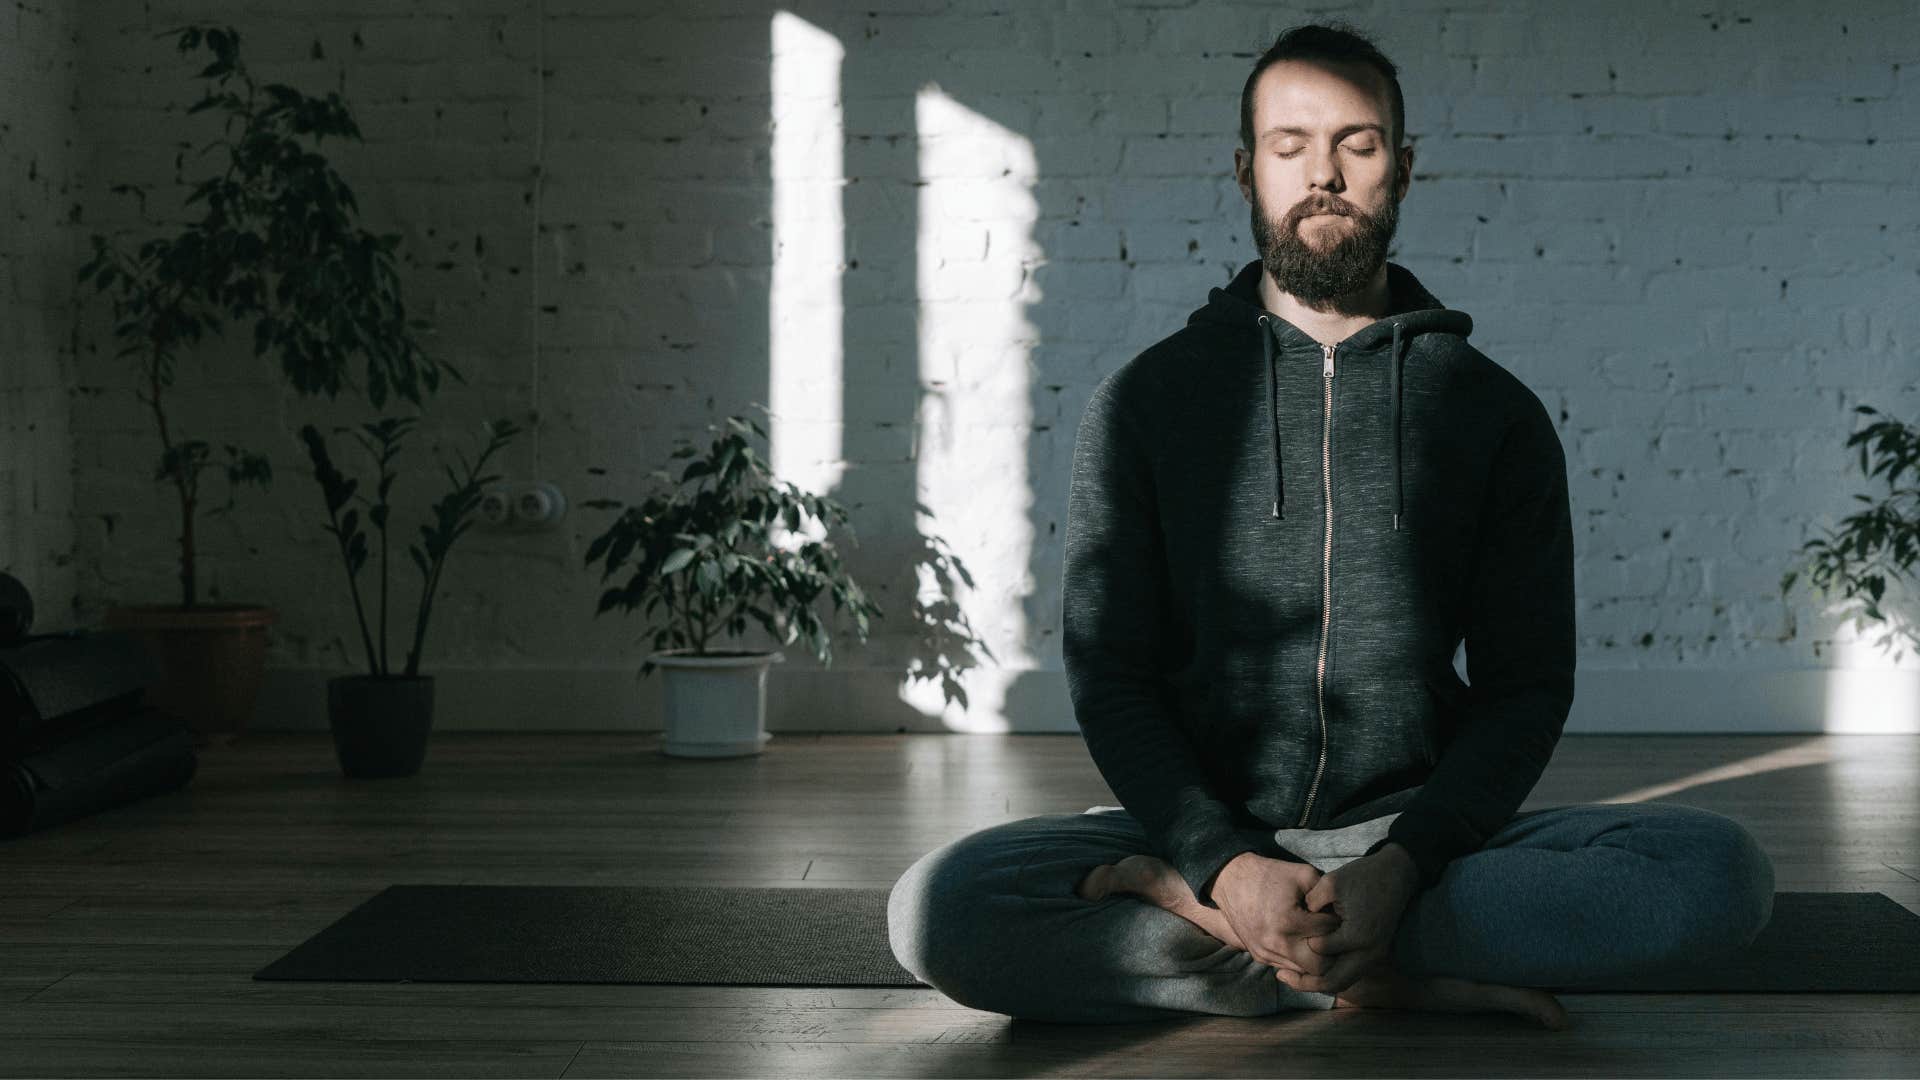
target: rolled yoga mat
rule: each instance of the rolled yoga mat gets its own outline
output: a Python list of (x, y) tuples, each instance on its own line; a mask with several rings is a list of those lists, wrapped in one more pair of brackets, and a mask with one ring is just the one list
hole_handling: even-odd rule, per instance
[[(750, 985), (755, 986), (922, 986), (893, 958), (886, 929), (887, 889), (446, 885), (392, 885), (254, 975), (256, 980)], [(1880, 893), (1776, 892), (1772, 921), (1752, 944), (1728, 957), (1663, 973), (1555, 989), (1567, 992), (1920, 992), (1920, 918)]]
[(63, 735), (60, 741), (37, 747), (17, 758), (0, 757), (0, 837), (10, 838), (184, 787), (197, 772), (198, 760), (190, 731), (175, 716), (144, 706), (130, 715), (102, 721), (89, 729)]
[(162, 678), (162, 669), (137, 638), (124, 630), (79, 630), (38, 636), (0, 649), (0, 746), (16, 759), (35, 747), (63, 741), (80, 732), (135, 713), (143, 705), (145, 689)]

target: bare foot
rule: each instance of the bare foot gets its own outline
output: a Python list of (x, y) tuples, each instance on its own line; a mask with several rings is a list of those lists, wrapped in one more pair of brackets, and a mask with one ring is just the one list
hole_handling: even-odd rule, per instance
[(1100, 900), (1116, 893), (1130, 894), (1187, 919), (1209, 935), (1234, 948), (1246, 949), (1221, 910), (1200, 904), (1183, 877), (1167, 862), (1151, 855), (1131, 855), (1116, 863), (1096, 867), (1077, 885), (1076, 894), (1087, 900)]
[(1571, 1024), (1565, 1008), (1550, 994), (1534, 989), (1476, 982), (1450, 977), (1410, 977), (1389, 966), (1381, 966), (1336, 995), (1334, 1008), (1356, 1007), (1451, 1012), (1508, 1012), (1523, 1016), (1551, 1030), (1563, 1030)]

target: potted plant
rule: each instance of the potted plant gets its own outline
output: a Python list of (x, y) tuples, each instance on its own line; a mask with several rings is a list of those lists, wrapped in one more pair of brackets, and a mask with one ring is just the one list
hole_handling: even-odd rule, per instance
[[(214, 57), (197, 75), (210, 84), (190, 113), (212, 110), (225, 116), (219, 134), (175, 162), (212, 157), (209, 174), (194, 184), (184, 204), (201, 208), (198, 218), (173, 223), (129, 252), (115, 239), (95, 233), (92, 256), (79, 271), (79, 281), (112, 298), (118, 354), (135, 363), (137, 399), (152, 413), (161, 448), (153, 478), (172, 484), (179, 515), (179, 604), (115, 606), (104, 621), (142, 636), (161, 661), (166, 678), (147, 695), (202, 733), (239, 731), (254, 708), (273, 609), (257, 603), (203, 603), (198, 594), (196, 520), (201, 510), (201, 474), (217, 467), (229, 483), (229, 501), (208, 514), (230, 511), (240, 484), (269, 485), (272, 467), (265, 456), (228, 443), (220, 461), (206, 439), (191, 437), (167, 411), (166, 393), (174, 384), (177, 362), (226, 320), (252, 320), (254, 354), (273, 354), (299, 393), (335, 393), (352, 382), (348, 361), (363, 356), (370, 400), (381, 405), (389, 388), (417, 403), (420, 387), (435, 388), (442, 368), (459, 379), (459, 371), (424, 356), (409, 334), (391, 254), (398, 236), (376, 236), (357, 227), (353, 192), (318, 150), (325, 137), (360, 139), (358, 128), (338, 94), (313, 99), (283, 84), (258, 85), (242, 62), (234, 29), (194, 26), (175, 31), (179, 53), (205, 47)], [(146, 225), (144, 188), (122, 182), (111, 190), (138, 196)]]
[[(1911, 620), (1903, 622), (1889, 617), (1880, 607), (1890, 578), (1911, 585), (1915, 562), (1920, 559), (1920, 481), (1920, 429), (1889, 417), (1871, 423), (1849, 437), (1845, 446), (1858, 447), (1860, 468), (1867, 478), (1884, 475), (1889, 492), (1880, 500), (1858, 493), (1852, 499), (1869, 505), (1841, 520), (1840, 527), (1802, 545), (1797, 552), (1803, 563), (1782, 576), (1781, 593), (1783, 600), (1804, 568), (1814, 589), (1825, 596), (1837, 591), (1856, 604), (1847, 620), (1860, 630), (1869, 620), (1889, 627), (1875, 644), (1883, 650), (1898, 637), (1920, 646), (1920, 639)], [(1856, 406), (1857, 414), (1885, 416), (1870, 406)], [(1904, 655), (1904, 648), (1894, 651), (1895, 661)], [(1911, 476), (1906, 486), (1901, 486), (1902, 476)]]
[[(345, 776), (366, 778), (412, 776), (422, 765), (433, 716), (433, 676), (419, 674), (422, 649), (433, 603), (452, 545), (470, 526), (486, 485), (500, 477), (479, 474), (488, 459), (518, 434), (518, 428), (505, 419), (488, 425), (490, 440), (472, 464), (461, 457), (464, 478), (443, 465), (452, 489), (432, 506), (431, 523), (420, 526), (420, 541), (407, 551), (421, 578), (411, 638), (403, 671), (391, 671), (388, 633), (390, 492), (397, 475), (392, 465), (418, 417), (387, 417), (363, 425), (354, 435), (376, 463), (377, 481), (373, 498), (360, 493), (358, 480), (345, 475), (334, 465), (323, 435), (310, 423), (300, 429), (328, 512), (327, 530), (335, 539), (343, 562), (368, 667), (367, 674), (334, 676), (328, 680), (328, 712), (337, 756)], [(368, 558), (368, 541), (357, 502), (366, 508), (366, 519), (379, 531), (378, 641), (369, 625), (357, 577)]]
[[(586, 506), (621, 510), (605, 532), (590, 542), (585, 564), (603, 560), (602, 583), (632, 560), (628, 580), (601, 592), (595, 617), (615, 607), (650, 615), (664, 608), (639, 676), (665, 668), (663, 753), (676, 756), (723, 757), (761, 753), (770, 737), (765, 728), (765, 684), (768, 666), (785, 658), (777, 649), (714, 649), (712, 640), (746, 633), (750, 619), (783, 645), (802, 639), (821, 663), (832, 666), (831, 633), (812, 605), (825, 593), (836, 611), (850, 614), (860, 641), (866, 641), (870, 618), (885, 616), (844, 570), (830, 533), (839, 525), (857, 546), (845, 509), (829, 497), (814, 495), (772, 477), (764, 457), (749, 444), (748, 434), (766, 438), (759, 424), (732, 415), (705, 455), (688, 463), (677, 481), (663, 469), (650, 474), (665, 485), (634, 506), (612, 499), (588, 500)], [(946, 639), (985, 650), (956, 605), (917, 606), (921, 624), (944, 626)], [(943, 586), (955, 575), (971, 586), (971, 575), (943, 547), (934, 549)], [(812, 522), (821, 525), (822, 537), (783, 545), (775, 531), (797, 536)], [(669, 455), (676, 459), (695, 457), (697, 449), (684, 444)], [(948, 667), (939, 672), (957, 692)]]

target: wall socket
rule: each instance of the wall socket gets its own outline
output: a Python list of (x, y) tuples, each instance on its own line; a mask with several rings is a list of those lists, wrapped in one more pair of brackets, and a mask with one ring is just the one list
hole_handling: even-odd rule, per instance
[(477, 512), (481, 525), (488, 529), (502, 531), (531, 531), (552, 528), (564, 514), (567, 504), (563, 494), (556, 485), (546, 482), (508, 482), (491, 485), (483, 489)]

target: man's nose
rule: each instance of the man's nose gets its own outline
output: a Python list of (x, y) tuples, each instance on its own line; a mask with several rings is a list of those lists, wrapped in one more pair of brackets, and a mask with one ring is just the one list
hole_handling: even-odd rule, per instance
[(1344, 184), (1336, 153), (1329, 151), (1315, 151), (1309, 166), (1308, 181), (1313, 188), (1336, 192), (1343, 190)]

